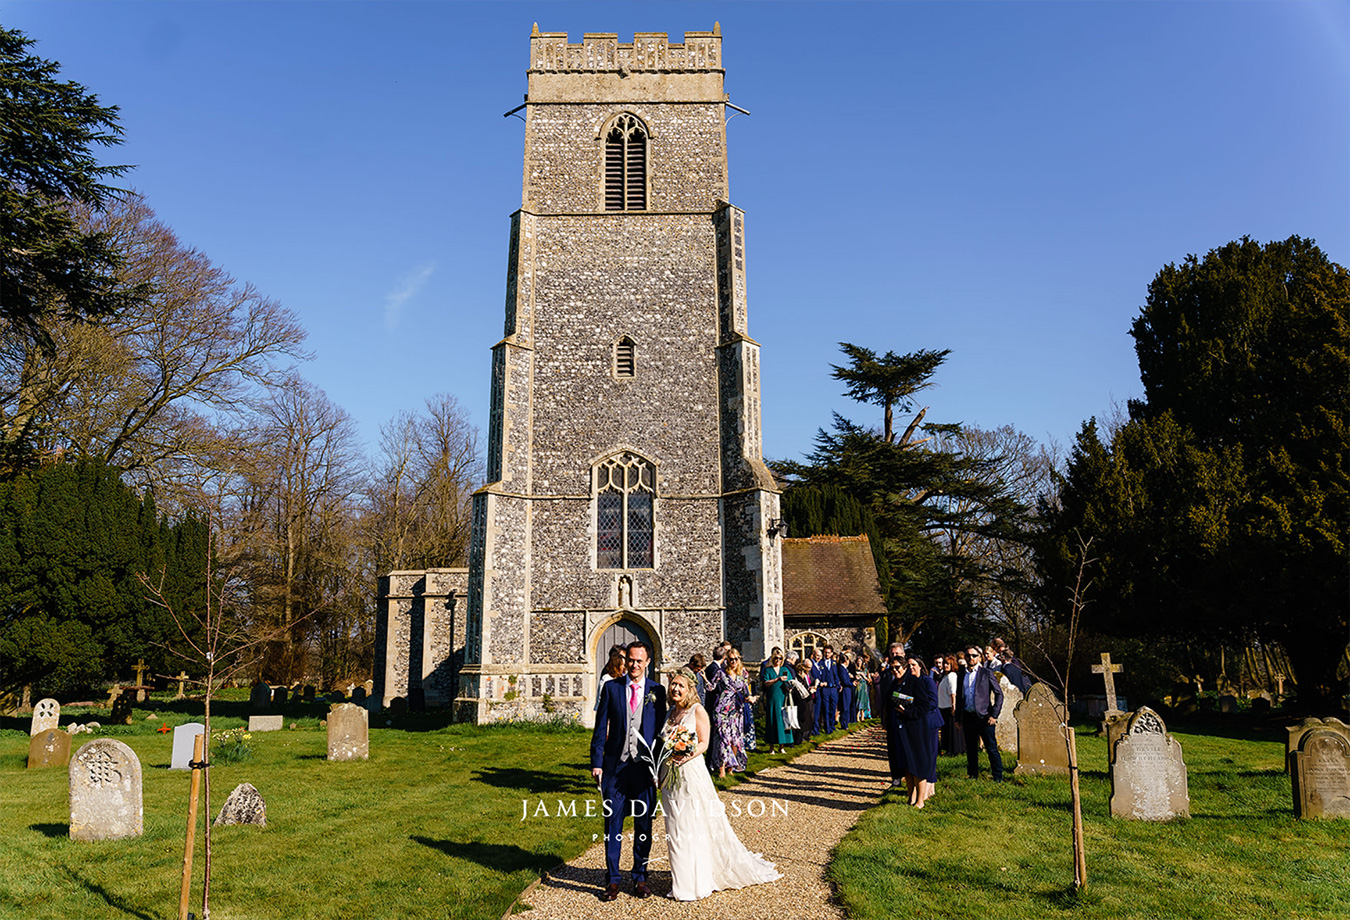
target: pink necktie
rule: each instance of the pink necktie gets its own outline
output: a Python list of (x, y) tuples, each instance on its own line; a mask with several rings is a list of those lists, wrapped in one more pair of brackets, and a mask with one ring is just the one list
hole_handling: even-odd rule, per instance
[(636, 683), (630, 683), (630, 711), (636, 713), (638, 709), (638, 687)]

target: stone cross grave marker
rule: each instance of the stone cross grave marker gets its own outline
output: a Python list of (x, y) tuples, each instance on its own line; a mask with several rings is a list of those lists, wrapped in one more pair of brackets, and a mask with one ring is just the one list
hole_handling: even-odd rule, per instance
[(213, 826), (232, 825), (252, 825), (267, 828), (265, 801), (258, 790), (250, 783), (242, 783), (233, 790), (213, 823)]
[(1004, 702), (996, 726), (996, 740), (1000, 750), (1016, 754), (1018, 747), (1017, 723), (1015, 716), (1016, 705), (1024, 698), (1020, 690), (1001, 674), (999, 674), (1000, 685), (1004, 694)]
[(1117, 697), (1114, 680), (1114, 674), (1123, 672), (1123, 665), (1111, 663), (1110, 653), (1101, 653), (1101, 664), (1092, 666), (1092, 672), (1103, 676), (1107, 701), (1107, 712), (1118, 712)]
[(1014, 775), (1043, 774), (1068, 774), (1067, 730), (1067, 712), (1050, 687), (1043, 683), (1035, 683), (1017, 706), (1014, 713), (1018, 731), (1018, 761)]
[(184, 685), (189, 678), (185, 671), (180, 670), (180, 674), (176, 676), (177, 684), (177, 693), (175, 697), (176, 700), (180, 700), (185, 698)]
[(270, 707), (272, 699), (272, 692), (271, 688), (267, 683), (260, 681), (251, 688), (250, 697), (250, 704), (253, 711), (258, 712), (265, 711)]
[(333, 761), (367, 760), (369, 756), (368, 731), (368, 721), (369, 715), (366, 709), (353, 703), (339, 703), (331, 706), (327, 721), (328, 760)]
[(38, 702), (34, 708), (30, 728), (30, 737), (51, 729), (57, 728), (59, 724), (60, 710), (60, 705), (57, 700), (50, 698), (44, 698)]
[(1350, 818), (1350, 740), (1340, 733), (1329, 729), (1317, 728), (1308, 732), (1301, 738), (1298, 749), (1292, 754), (1293, 798), (1296, 817), (1301, 819)]
[(195, 737), (204, 733), (205, 727), (202, 723), (190, 722), (176, 727), (173, 733), (172, 752), (171, 756), (170, 769), (175, 770), (188, 770), (194, 751), (194, 741)]
[(137, 665), (133, 668), (136, 672), (136, 682), (138, 686), (145, 686), (144, 675), (149, 669), (145, 664), (143, 658), (138, 660)]
[(1277, 686), (1277, 698), (1283, 698), (1284, 694), (1284, 688), (1285, 678), (1283, 674), (1279, 674), (1275, 678)]
[(1115, 745), (1110, 762), (1111, 783), (1110, 814), (1114, 817), (1153, 821), (1164, 821), (1179, 817), (1190, 817), (1187, 774), (1180, 744), (1168, 733), (1162, 719), (1149, 707), (1141, 707), (1129, 720)]
[(27, 765), (28, 769), (56, 766), (65, 767), (69, 762), (71, 750), (71, 735), (65, 731), (55, 728), (50, 728), (31, 737)]
[(69, 778), (70, 818), (69, 837), (74, 840), (108, 840), (139, 836), (143, 831), (142, 771), (138, 758), (129, 746), (114, 739), (97, 739), (82, 746), (71, 761)]

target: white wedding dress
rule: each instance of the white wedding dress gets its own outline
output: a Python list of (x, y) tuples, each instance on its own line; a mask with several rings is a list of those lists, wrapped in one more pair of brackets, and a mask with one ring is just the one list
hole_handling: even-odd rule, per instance
[[(679, 768), (679, 781), (671, 779), (661, 793), (673, 886), (671, 897), (680, 900), (695, 900), (707, 897), (715, 891), (739, 888), (772, 881), (782, 877), (773, 864), (758, 854), (749, 852), (733, 832), (704, 760), (702, 753)], [(692, 706), (680, 723), (696, 733), (695, 710)]]

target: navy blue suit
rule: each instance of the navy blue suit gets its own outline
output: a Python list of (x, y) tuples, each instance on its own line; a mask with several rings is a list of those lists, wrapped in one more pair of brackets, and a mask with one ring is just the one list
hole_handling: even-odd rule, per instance
[(990, 723), (990, 719), (997, 721), (1002, 709), (1004, 697), (996, 672), (984, 666), (977, 668), (974, 677), (973, 694), (968, 702), (965, 688), (967, 669), (961, 669), (958, 673), (956, 709), (956, 717), (961, 718), (966, 742), (969, 777), (976, 778), (979, 772), (978, 758), (979, 742), (983, 741), (989, 757), (992, 777), (996, 782), (1002, 779), (1003, 767), (996, 735), (996, 726)]
[(823, 659), (812, 666), (812, 672), (818, 683), (819, 689), (816, 696), (816, 734), (828, 734), (834, 731), (836, 726), (836, 712), (839, 701), (839, 667), (833, 659)]
[[(605, 845), (609, 884), (620, 884), (619, 862), (624, 819), (631, 815), (634, 820), (634, 847), (633, 882), (645, 881), (652, 840), (652, 813), (657, 799), (651, 763), (644, 748), (637, 757), (620, 763), (625, 744), (630, 681), (626, 677), (609, 681), (602, 687), (591, 744), (591, 767), (602, 769), (601, 784), (604, 809)], [(665, 689), (658, 683), (644, 679), (640, 692), (641, 720), (638, 733), (653, 750), (666, 717)]]

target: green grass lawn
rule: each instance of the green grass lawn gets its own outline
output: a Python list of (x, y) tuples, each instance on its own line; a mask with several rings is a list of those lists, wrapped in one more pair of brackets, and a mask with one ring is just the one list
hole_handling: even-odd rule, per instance
[(846, 910), (856, 918), (1057, 917), (1140, 917), (1263, 918), (1350, 916), (1350, 821), (1300, 822), (1293, 819), (1290, 781), (1283, 771), (1283, 731), (1209, 723), (1196, 731), (1175, 730), (1188, 768), (1192, 818), (1163, 824), (1110, 819), (1105, 740), (1081, 728), (1079, 738), (1089, 886), (1084, 893), (1072, 895), (1071, 816), (1067, 778), (1035, 777), (993, 785), (982, 755), (983, 779), (972, 782), (965, 777), (965, 756), (940, 758), (938, 793), (924, 810), (911, 809), (895, 792), (864, 816), (838, 847), (830, 870)]
[[(589, 731), (570, 725), (447, 726), (440, 715), (411, 715), (389, 727), (373, 717), (368, 762), (330, 763), (326, 760), (325, 704), (288, 704), (282, 732), (253, 733), (251, 761), (213, 765), (213, 813), (237, 784), (250, 781), (265, 796), (269, 827), (217, 827), (213, 832), (212, 920), (296, 918), (500, 918), (524, 888), (546, 870), (582, 853), (602, 830), (597, 794), (589, 773)], [(134, 710), (134, 724), (72, 738), (72, 752), (93, 737), (114, 737), (132, 746), (143, 764), (144, 835), (138, 839), (80, 843), (69, 840), (68, 773), (60, 769), (26, 770), (28, 718), (0, 718), (0, 920), (58, 918), (171, 918), (176, 917), (190, 772), (168, 770), (173, 738), (155, 729), (200, 720), (200, 704), (156, 700)], [(213, 729), (219, 731), (247, 724), (246, 689), (213, 704)], [(772, 767), (816, 746), (811, 742), (786, 755), (750, 754), (749, 771)], [(203, 825), (199, 817), (193, 911), (199, 915)], [(107, 719), (105, 710), (83, 714), (67, 708), (61, 722)], [(559, 799), (578, 816), (559, 816)], [(587, 801), (595, 802), (596, 817), (586, 818)], [(742, 780), (730, 776), (718, 783), (726, 788)]]

